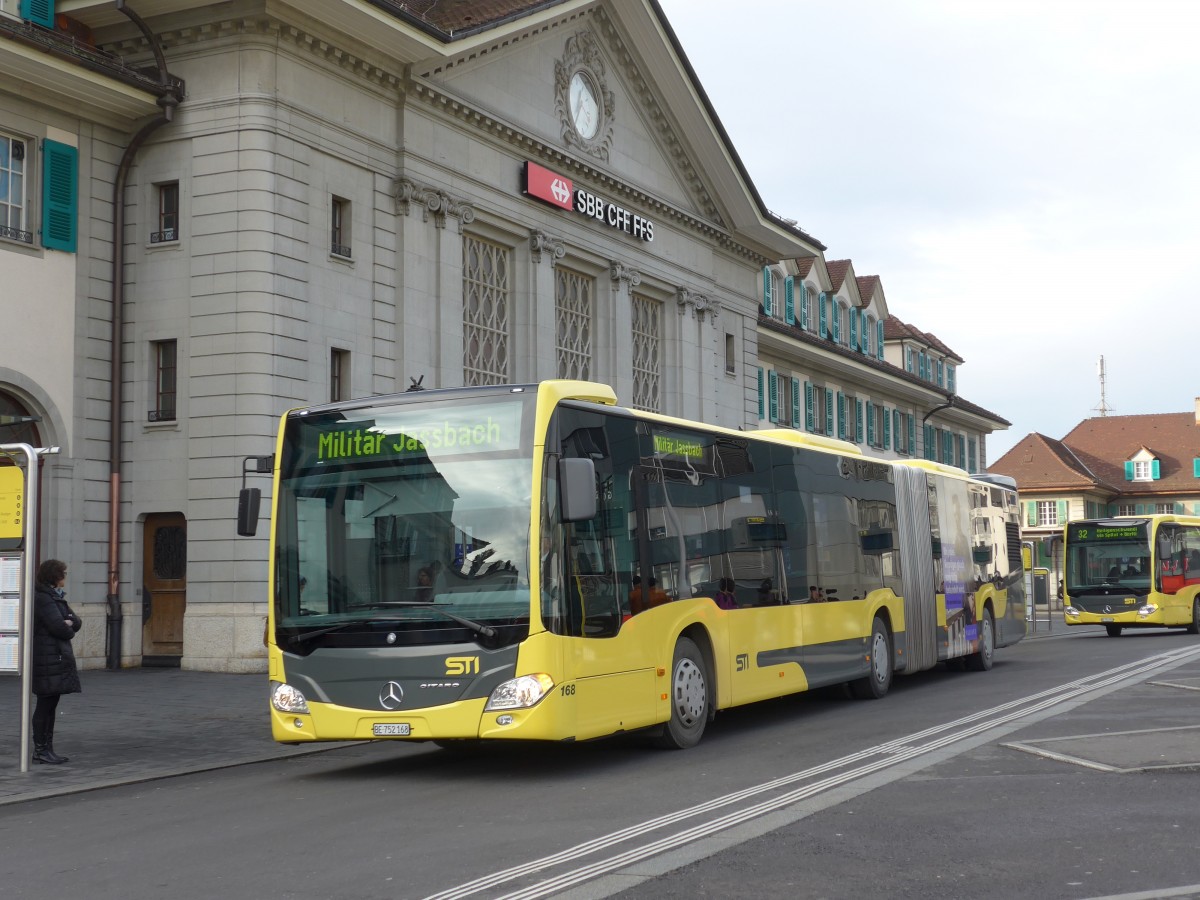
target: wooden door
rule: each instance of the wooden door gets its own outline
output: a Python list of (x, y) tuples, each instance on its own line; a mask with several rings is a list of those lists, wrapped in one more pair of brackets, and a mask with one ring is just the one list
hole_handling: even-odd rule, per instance
[(186, 519), (181, 513), (149, 514), (144, 522), (143, 583), (143, 666), (178, 666), (183, 652), (183, 624), (186, 605), (186, 576), (187, 546)]

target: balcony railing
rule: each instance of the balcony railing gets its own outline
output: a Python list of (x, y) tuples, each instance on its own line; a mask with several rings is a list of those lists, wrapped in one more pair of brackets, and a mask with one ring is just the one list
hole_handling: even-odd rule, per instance
[(28, 244), (33, 244), (33, 232), (25, 231), (7, 226), (0, 226), (0, 237), (22, 242)]
[(348, 259), (352, 258), (351, 248), (347, 245), (343, 245), (335, 243), (331, 245), (331, 254)]
[(152, 244), (168, 242), (174, 242), (178, 240), (178, 234), (176, 229), (167, 229), (167, 230), (151, 233), (150, 240)]
[(173, 409), (166, 409), (164, 410), (150, 410), (147, 414), (147, 422), (172, 422), (176, 420), (176, 411)]

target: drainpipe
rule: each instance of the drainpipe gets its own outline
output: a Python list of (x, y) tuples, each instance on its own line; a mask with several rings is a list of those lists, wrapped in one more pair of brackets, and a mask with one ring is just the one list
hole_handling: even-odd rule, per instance
[(156, 37), (141, 18), (121, 0), (116, 0), (116, 6), (142, 31), (155, 55), (162, 92), (157, 101), (162, 112), (137, 132), (124, 152), (116, 173), (113, 195), (113, 259), (110, 285), (112, 301), (110, 391), (110, 463), (107, 615), (106, 620), (106, 667), (111, 670), (120, 669), (123, 619), (119, 591), (119, 564), (120, 474), (122, 459), (121, 428), (123, 334), (124, 198), (129, 171), (142, 144), (158, 128), (172, 121), (174, 112), (182, 97), (181, 82), (173, 81), (166, 69), (165, 59)]

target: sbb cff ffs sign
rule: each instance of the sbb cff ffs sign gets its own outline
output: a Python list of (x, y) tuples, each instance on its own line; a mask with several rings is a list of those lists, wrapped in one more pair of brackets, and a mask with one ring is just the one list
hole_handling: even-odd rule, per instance
[(654, 229), (653, 222), (587, 190), (575, 188), (570, 179), (528, 160), (524, 166), (524, 192), (528, 195), (563, 209), (570, 210), (598, 221), (610, 227), (648, 242), (653, 241)]

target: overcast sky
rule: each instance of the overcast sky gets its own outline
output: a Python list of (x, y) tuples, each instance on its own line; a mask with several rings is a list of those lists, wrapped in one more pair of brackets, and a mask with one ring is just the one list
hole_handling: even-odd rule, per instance
[(987, 440), (991, 463), (1031, 431), (1060, 439), (1101, 405), (1098, 359), (1105, 358), (1109, 415), (1192, 411), (1200, 386), (1200, 219), (1200, 4), (1182, 0), (834, 0), (659, 0), (765, 204), (827, 245), (826, 259), (852, 259), (857, 275), (880, 275), (890, 312), (939, 338), (966, 361), (959, 371), (959, 394), (1013, 423)]

